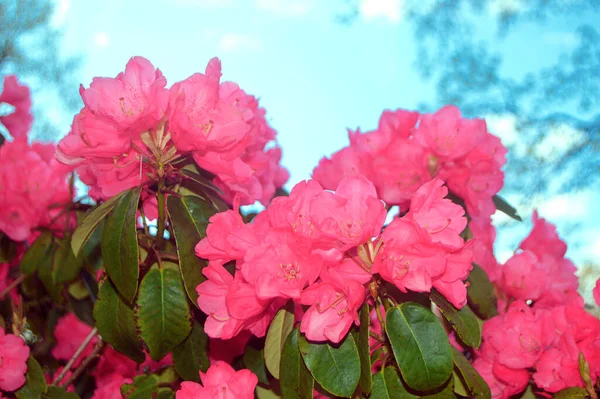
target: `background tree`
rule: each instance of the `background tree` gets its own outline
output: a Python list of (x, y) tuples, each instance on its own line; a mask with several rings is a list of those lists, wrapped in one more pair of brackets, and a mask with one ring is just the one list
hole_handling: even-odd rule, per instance
[[(423, 78), (434, 83), (436, 88), (436, 100), (424, 107), (433, 110), (444, 104), (456, 104), (468, 116), (495, 115), (512, 120), (517, 133), (519, 149), (511, 148), (506, 191), (516, 191), (529, 194), (555, 194), (587, 187), (598, 182), (600, 167), (600, 41), (599, 27), (592, 22), (600, 20), (600, 2), (593, 0), (428, 0), (406, 0), (401, 2), (404, 13), (403, 23), (411, 24), (416, 49), (415, 66)], [(503, 60), (509, 56), (503, 44), (516, 29), (530, 26), (545, 29), (555, 20), (569, 21), (571, 45), (566, 47), (552, 65), (530, 70), (520, 76), (507, 72)], [(360, 1), (347, 0), (349, 13), (342, 15), (342, 22), (351, 22), (359, 13)], [(531, 48), (531, 58), (544, 52), (544, 42), (539, 38), (538, 46)]]
[(32, 137), (47, 140), (56, 139), (66, 133), (56, 127), (56, 116), (64, 114), (70, 115), (78, 109), (80, 102), (77, 92), (77, 77), (75, 73), (79, 67), (80, 61), (78, 57), (64, 53), (61, 46), (62, 32), (52, 21), (57, 3), (52, 0), (0, 0), (0, 62), (0, 75), (16, 74), (21, 81), (25, 81), (32, 88), (34, 121)]

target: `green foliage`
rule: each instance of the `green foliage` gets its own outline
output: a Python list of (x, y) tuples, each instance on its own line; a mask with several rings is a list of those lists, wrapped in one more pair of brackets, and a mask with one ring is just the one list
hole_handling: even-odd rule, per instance
[(476, 370), (473, 367), (466, 357), (460, 352), (453, 347), (453, 358), (456, 369), (464, 386), (468, 392), (470, 397), (477, 399), (491, 399), (491, 394), (490, 389), (486, 383)]
[(198, 322), (194, 322), (191, 333), (183, 342), (173, 349), (173, 360), (174, 366), (178, 374), (185, 380), (199, 382), (199, 371), (205, 372), (209, 368), (208, 347), (208, 337), (201, 326)]
[(294, 314), (285, 307), (279, 310), (269, 327), (266, 337), (264, 349), (265, 363), (268, 370), (275, 378), (279, 379), (280, 364), (283, 348), (287, 338), (293, 328), (294, 320)]
[(26, 383), (14, 394), (20, 399), (28, 399), (39, 398), (42, 394), (47, 392), (48, 388), (44, 374), (40, 365), (31, 355), (27, 361)]
[(279, 374), (280, 378), (281, 391), (283, 399), (309, 399), (313, 397), (314, 379), (307, 368), (300, 352), (299, 343), (300, 333), (299, 328), (294, 328), (286, 339), (282, 350)]
[(463, 306), (460, 310), (455, 308), (447, 299), (436, 290), (434, 288), (430, 295), (431, 300), (436, 304), (446, 319), (463, 342), (470, 347), (477, 348), (481, 345), (481, 327), (475, 315), (467, 305)]
[(494, 294), (494, 288), (485, 271), (477, 264), (473, 263), (473, 269), (468, 278), (467, 296), (469, 307), (480, 317), (485, 320), (498, 315), (496, 298)]
[(404, 386), (398, 374), (397, 370), (393, 367), (387, 367), (383, 370), (373, 375), (373, 381), (372, 390), (370, 398), (375, 399), (409, 399), (418, 398), (418, 396), (409, 393)]

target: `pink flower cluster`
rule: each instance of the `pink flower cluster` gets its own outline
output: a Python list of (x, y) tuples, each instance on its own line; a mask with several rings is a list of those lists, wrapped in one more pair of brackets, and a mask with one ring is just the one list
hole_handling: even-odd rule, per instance
[(21, 338), (11, 334), (6, 334), (2, 328), (0, 328), (0, 389), (10, 392), (17, 390), (26, 382), (25, 374), (27, 370), (27, 365), (26, 363), (30, 353), (30, 349)]
[(8, 75), (4, 77), (4, 85), (2, 93), (0, 95), (0, 103), (8, 104), (14, 108), (13, 112), (6, 114), (0, 115), (0, 121), (13, 138), (26, 137), (31, 127), (33, 121), (33, 117), (31, 113), (31, 102), (30, 91), (28, 87), (20, 84), (15, 75)]
[(230, 365), (222, 361), (218, 361), (209, 368), (206, 373), (200, 372), (200, 377), (203, 385), (193, 382), (184, 381), (181, 385), (181, 389), (176, 392), (176, 399), (214, 398), (225, 399), (253, 399), (255, 387), (258, 383), (258, 377), (247, 369), (240, 370), (236, 372)]
[[(353, 323), (358, 324), (358, 310), (365, 299), (367, 285), (375, 272), (401, 289), (426, 292), (435, 287), (459, 308), (466, 302), (466, 291), (463, 281), (470, 271), (472, 255), (460, 235), (466, 224), (463, 209), (445, 198), (447, 191), (441, 180), (433, 180), (422, 186), (412, 198), (410, 211), (404, 216), (394, 220), (381, 235), (386, 216), (384, 204), (378, 199), (374, 185), (361, 175), (343, 178), (334, 192), (326, 191), (315, 181), (304, 181), (295, 186), (288, 197), (278, 197), (249, 224), (244, 224), (239, 212), (232, 210), (212, 216), (206, 237), (196, 247), (196, 255), (209, 260), (209, 266), (202, 271), (208, 279), (197, 287), (199, 307), (209, 316), (205, 324), (205, 331), (213, 338), (229, 339), (247, 329), (257, 336), (263, 336), (275, 312), (289, 300), (309, 307), (302, 317), (301, 330), (309, 340), (339, 342), (346, 334)], [(233, 275), (223, 266), (234, 260), (237, 268)]]
[(505, 164), (506, 151), (499, 138), (489, 133), (484, 120), (463, 118), (458, 108), (454, 106), (447, 106), (432, 114), (422, 114), (404, 110), (384, 111), (380, 119), (378, 129), (365, 133), (349, 131), (350, 145), (336, 153), (329, 159), (323, 158), (313, 172), (313, 178), (318, 181), (327, 189), (333, 189), (344, 176), (362, 174), (372, 181), (380, 198), (390, 205), (399, 205), (401, 210), (407, 209), (411, 198), (420, 186), (435, 177), (445, 181), (450, 191), (465, 200), (469, 216), (490, 216), (495, 210), (492, 198), (503, 186), (504, 175), (500, 168)]
[(107, 199), (124, 190), (156, 179), (157, 175), (173, 175), (177, 173), (169, 164), (182, 156), (191, 155), (199, 166), (216, 175), (214, 183), (224, 191), (230, 201), (236, 195), (244, 205), (258, 200), (267, 203), (274, 194), (277, 187), (281, 187), (289, 177), (287, 171), (280, 167), (281, 150), (276, 146), (265, 151), (266, 145), (274, 141), (276, 133), (266, 122), (264, 109), (259, 107), (256, 98), (247, 94), (234, 83), (221, 81), (221, 62), (215, 58), (208, 63), (205, 74), (197, 73), (167, 89), (165, 76), (147, 60), (141, 57), (133, 57), (128, 63), (124, 72), (113, 78), (94, 78), (88, 90), (81, 87), (80, 91), (85, 107), (75, 116), (70, 133), (58, 145), (57, 158), (63, 163), (75, 165), (82, 181), (90, 186), (90, 195), (96, 199)]
[(534, 213), (534, 227), (530, 234), (520, 245), (520, 250), (497, 271), (499, 277), (496, 282), (501, 315), (489, 320), (484, 324), (483, 337), (484, 341), (474, 365), (492, 389), (494, 398), (508, 398), (524, 390), (532, 377), (538, 387), (548, 392), (556, 392), (566, 387), (585, 386), (578, 367), (580, 352), (590, 366), (590, 374), (593, 382), (600, 377), (600, 320), (585, 311), (583, 300), (577, 292), (578, 284), (573, 264), (565, 257), (566, 245), (557, 235), (555, 227)]

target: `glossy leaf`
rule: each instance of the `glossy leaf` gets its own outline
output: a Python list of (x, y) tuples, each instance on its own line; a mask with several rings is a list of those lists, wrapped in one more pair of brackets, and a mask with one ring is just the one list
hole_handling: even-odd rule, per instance
[(98, 297), (94, 305), (93, 315), (99, 332), (103, 339), (114, 347), (114, 349), (122, 353), (138, 363), (142, 363), (145, 359), (145, 355), (141, 349), (141, 343), (137, 335), (134, 314), (133, 310), (119, 295), (111, 281), (107, 279), (102, 285), (99, 290)]
[(141, 375), (134, 377), (132, 384), (125, 384), (121, 386), (121, 394), (124, 399), (144, 399), (153, 398), (158, 392), (158, 381), (154, 375)]
[(74, 254), (71, 248), (71, 242), (69, 236), (59, 240), (53, 257), (52, 272), (52, 280), (56, 283), (64, 283), (75, 279), (83, 266), (83, 257), (78, 259)]
[(309, 399), (313, 397), (314, 380), (306, 366), (300, 352), (299, 345), (299, 339), (300, 335), (299, 328), (295, 328), (291, 332), (284, 343), (282, 351), (279, 371), (281, 392), (284, 399)]
[(360, 325), (357, 332), (353, 330), (353, 336), (357, 345), (361, 366), (361, 374), (359, 384), (361, 391), (365, 394), (369, 394), (372, 387), (371, 363), (369, 339), (369, 325), (370, 321), (369, 312), (369, 307), (367, 303), (364, 303), (360, 311), (359, 318), (360, 316)]
[(450, 378), (442, 389), (434, 393), (429, 393), (422, 396), (422, 398), (433, 399), (455, 399), (456, 397), (454, 390), (454, 379)]
[(48, 250), (47, 256), (43, 259), (42, 259), (38, 265), (37, 275), (39, 279), (42, 283), (46, 291), (54, 302), (58, 304), (62, 304), (64, 300), (62, 294), (63, 284), (57, 284), (53, 279), (52, 267), (53, 265), (53, 258), (52, 254), (56, 248), (55, 244), (51, 244)]
[(197, 305), (198, 295), (195, 288), (206, 279), (202, 274), (203, 268), (207, 266), (207, 261), (199, 258), (195, 254), (195, 247), (198, 242), (206, 236), (206, 229), (208, 225), (208, 220), (216, 211), (213, 206), (202, 199), (194, 196), (184, 196), (182, 197), (172, 196), (167, 197), (167, 206), (176, 242), (181, 274), (183, 279), (185, 288), (188, 295), (193, 304)]
[(148, 347), (151, 358), (158, 361), (184, 341), (191, 332), (191, 322), (190, 311), (185, 291), (179, 273), (172, 268), (158, 269), (154, 268), (147, 273), (141, 283), (135, 312), (140, 335)]
[(198, 322), (194, 322), (192, 330), (187, 338), (173, 350), (173, 364), (177, 372), (184, 380), (191, 381), (200, 382), (199, 371), (206, 372), (210, 364), (208, 354), (208, 337), (201, 326)]
[(43, 399), (78, 399), (80, 398), (76, 393), (72, 392), (67, 392), (64, 388), (55, 386), (49, 386), (47, 392), (42, 394), (41, 397)]
[(588, 397), (588, 393), (585, 388), (575, 387), (570, 387), (562, 390), (553, 395), (553, 399), (584, 399)]
[(518, 214), (516, 209), (508, 203), (508, 202), (498, 195), (493, 195), (493, 201), (496, 209), (504, 213), (508, 216), (518, 221), (522, 221), (522, 218)]
[(289, 310), (284, 307), (278, 311), (275, 317), (269, 327), (266, 337), (264, 348), (265, 363), (268, 370), (275, 378), (279, 379), (280, 364), (283, 347), (288, 336), (293, 329), (294, 319), (294, 314)]
[(477, 315), (485, 320), (498, 315), (496, 298), (494, 294), (494, 288), (485, 271), (477, 264), (473, 263), (473, 268), (468, 278), (467, 297), (469, 306)]
[(453, 367), (451, 347), (442, 324), (430, 310), (416, 303), (407, 302), (388, 309), (386, 316), (386, 332), (392, 347), (394, 356), (398, 363), (403, 378), (409, 387), (419, 391), (435, 390), (445, 384), (451, 376)]
[(491, 394), (490, 389), (486, 382), (463, 354), (454, 348), (453, 348), (453, 356), (455, 367), (462, 381), (464, 386), (467, 390), (472, 398), (481, 399), (491, 399)]
[(470, 347), (477, 348), (481, 345), (481, 336), (482, 332), (478, 321), (475, 315), (467, 305), (463, 306), (460, 310), (456, 308), (441, 294), (436, 290), (432, 290), (430, 297), (432, 301), (436, 304), (446, 319), (463, 342)]
[(259, 350), (255, 348), (248, 344), (244, 353), (243, 357), (243, 361), (246, 369), (248, 369), (255, 374), (258, 378), (259, 382), (268, 385), (269, 381), (267, 375), (267, 370), (265, 364), (263, 350)]
[(103, 230), (102, 241), (102, 255), (105, 269), (117, 289), (124, 299), (131, 303), (137, 292), (139, 275), (138, 244), (136, 225), (136, 215), (141, 189), (137, 189), (127, 192), (114, 206), (107, 219)]
[(42, 369), (39, 363), (31, 356), (30, 356), (27, 361), (26, 383), (14, 394), (20, 399), (25, 399), (40, 398), (42, 394), (46, 392), (48, 389), (45, 377)]
[(361, 370), (359, 354), (354, 339), (349, 333), (344, 340), (340, 344), (335, 347), (327, 343), (315, 343), (307, 341), (303, 335), (299, 339), (299, 348), (305, 363), (315, 380), (326, 390), (335, 395), (349, 398), (355, 390), (359, 382)]
[(93, 210), (81, 223), (74, 232), (71, 241), (71, 247), (75, 255), (78, 256), (81, 249), (101, 222), (105, 219), (106, 215), (111, 211), (124, 195), (130, 192), (128, 191), (124, 191), (106, 201)]
[(47, 262), (47, 259), (52, 257), (50, 250), (52, 243), (52, 236), (50, 232), (44, 231), (40, 235), (28, 249), (21, 260), (20, 265), (21, 272), (26, 275), (31, 275), (38, 269), (40, 264)]
[(378, 372), (373, 375), (372, 390), (370, 398), (375, 399), (413, 399), (420, 398), (408, 392), (404, 386), (398, 374), (397, 370), (393, 367), (386, 367), (382, 372)]

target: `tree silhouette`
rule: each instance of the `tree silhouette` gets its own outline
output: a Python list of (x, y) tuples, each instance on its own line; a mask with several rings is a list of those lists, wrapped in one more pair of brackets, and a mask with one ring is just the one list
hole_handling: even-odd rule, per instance
[(71, 55), (65, 55), (61, 48), (62, 31), (50, 22), (56, 5), (53, 0), (0, 0), (0, 61), (0, 75), (15, 74), (21, 81), (25, 81), (32, 89), (34, 99), (33, 108), (35, 118), (32, 136), (39, 139), (55, 139), (65, 133), (58, 131), (51, 119), (51, 115), (61, 111), (70, 113), (76, 110), (80, 101), (77, 95), (77, 82), (74, 72), (78, 69), (80, 62), (79, 58)]

